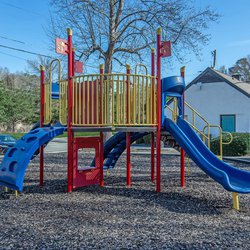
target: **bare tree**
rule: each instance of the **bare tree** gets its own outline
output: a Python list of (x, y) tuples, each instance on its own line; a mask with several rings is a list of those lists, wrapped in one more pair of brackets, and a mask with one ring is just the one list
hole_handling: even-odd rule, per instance
[[(53, 59), (52, 57), (47, 57), (39, 56), (35, 59), (31, 60), (27, 60), (27, 64), (29, 69), (30, 69), (37, 74), (41, 73), (40, 72), (40, 65), (43, 65), (45, 68), (45, 77), (46, 81), (49, 80), (50, 76), (50, 65)], [(58, 80), (58, 63), (54, 63), (53, 65), (52, 63), (52, 80)], [(68, 73), (61, 70), (61, 77), (66, 77), (66, 73)], [(63, 64), (64, 62), (62, 61), (61, 63)]]
[(35, 59), (31, 60), (27, 60), (27, 64), (29, 69), (30, 69), (34, 72), (38, 74), (39, 74), (40, 70), (40, 65), (43, 65), (45, 68), (45, 78), (48, 79), (49, 79), (49, 74), (50, 62), (52, 59), (52, 58), (40, 56), (39, 56)]
[(131, 62), (132, 59), (137, 60), (144, 61), (143, 54), (145, 50), (153, 46), (155, 42), (155, 32), (158, 27), (162, 27), (165, 38), (172, 41), (174, 54), (179, 60), (183, 60), (183, 55), (193, 53), (199, 55), (201, 46), (206, 44), (209, 40), (209, 35), (205, 33), (209, 23), (218, 20), (218, 14), (209, 7), (202, 9), (195, 8), (190, 0), (138, 0), (134, 1), (130, 0), (51, 0), (55, 10), (54, 14), (51, 18), (51, 25), (49, 29), (49, 33), (54, 42), (55, 36), (63, 37), (65, 33), (65, 27), (71, 27), (74, 31), (74, 44), (77, 49), (79, 58), (83, 58), (87, 61), (90, 57), (104, 60), (105, 66), (105, 73), (112, 73), (112, 62), (115, 61), (121, 65)]

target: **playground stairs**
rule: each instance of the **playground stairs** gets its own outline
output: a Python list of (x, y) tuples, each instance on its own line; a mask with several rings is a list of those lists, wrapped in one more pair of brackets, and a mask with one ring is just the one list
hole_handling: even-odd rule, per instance
[(180, 146), (176, 140), (174, 138), (169, 132), (165, 132), (165, 131), (161, 133), (161, 139), (164, 143), (165, 146), (168, 146), (173, 148), (178, 151), (180, 151), (181, 147)]

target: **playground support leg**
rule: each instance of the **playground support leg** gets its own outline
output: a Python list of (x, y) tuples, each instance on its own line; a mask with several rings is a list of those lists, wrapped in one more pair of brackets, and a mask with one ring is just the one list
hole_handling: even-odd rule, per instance
[(157, 150), (156, 155), (157, 159), (156, 166), (157, 167), (156, 172), (156, 191), (157, 193), (161, 192), (161, 140), (160, 140), (161, 138), (160, 131), (157, 131), (157, 135), (156, 148), (156, 152)]
[[(100, 186), (104, 186), (103, 166), (104, 160), (104, 133), (102, 132), (100, 132), (100, 166), (100, 175), (99, 184)], [(99, 102), (100, 102), (99, 119), (100, 124), (102, 124), (103, 116), (102, 118), (103, 113), (102, 115), (103, 104), (102, 89), (103, 88), (102, 83), (103, 78), (101, 77), (100, 76), (100, 81), (99, 85), (100, 91), (99, 89), (100, 93)], [(104, 68), (102, 63), (100, 66), (100, 75), (103, 75), (104, 71)]]
[(188, 159), (188, 176), (190, 176), (191, 172), (191, 168), (190, 159), (188, 156), (187, 161)]
[(40, 154), (40, 160), (39, 158), (40, 162), (40, 186), (43, 186), (44, 184), (44, 147), (43, 144), (40, 148), (39, 152)]
[(67, 30), (68, 36), (68, 52), (67, 50), (68, 56), (68, 119), (67, 123), (68, 141), (68, 166), (67, 173), (68, 182), (67, 191), (72, 193), (73, 189), (73, 159), (74, 153), (73, 148), (74, 138), (74, 134), (72, 131), (72, 122), (73, 102), (73, 65), (72, 67), (73, 62), (72, 43), (72, 30), (68, 28)]
[[(72, 131), (68, 131), (68, 164), (67, 175), (68, 181), (67, 192), (72, 192), (73, 190), (73, 178), (74, 160), (74, 151), (73, 146), (74, 140), (74, 136)], [(77, 167), (77, 166), (78, 165), (74, 166)]]
[[(181, 187), (184, 187), (185, 185), (185, 153), (184, 149), (181, 148)], [(185, 93), (183, 93), (182, 102), (182, 117), (185, 118)], [(185, 66), (181, 67), (180, 71), (181, 77), (185, 78)]]
[(103, 167), (104, 150), (103, 141), (104, 141), (103, 136), (103, 132), (101, 132), (100, 135), (100, 164), (99, 162), (100, 166), (99, 166), (100, 168), (100, 172), (99, 185), (103, 187), (104, 185)]
[(183, 149), (181, 147), (181, 187), (183, 188), (185, 185), (185, 153)]
[(127, 132), (126, 135), (126, 151), (127, 155), (126, 153), (127, 167), (127, 186), (130, 187), (131, 185), (131, 166), (130, 151), (131, 138), (130, 137), (130, 132)]
[(161, 189), (161, 125), (162, 105), (161, 101), (162, 97), (161, 92), (161, 48), (161, 28), (158, 28), (157, 33), (157, 131), (156, 150), (156, 155), (157, 159), (156, 164), (156, 192), (160, 193)]
[[(41, 84), (40, 91), (40, 127), (43, 127), (45, 114), (45, 89), (44, 85), (45, 81), (45, 70), (44, 66), (41, 65), (40, 68), (40, 81), (41, 79), (40, 86)], [(40, 186), (43, 186), (44, 182), (44, 146), (42, 145), (39, 150), (40, 152), (40, 165), (39, 169), (40, 175), (39, 180), (40, 178)]]
[(239, 200), (238, 193), (234, 192), (232, 193), (233, 203), (233, 209), (237, 210), (238, 212), (240, 209), (239, 204)]
[(153, 158), (155, 158), (154, 147), (154, 134), (152, 131), (151, 136), (151, 181), (154, 182), (155, 176), (155, 167), (154, 163), (155, 159)]

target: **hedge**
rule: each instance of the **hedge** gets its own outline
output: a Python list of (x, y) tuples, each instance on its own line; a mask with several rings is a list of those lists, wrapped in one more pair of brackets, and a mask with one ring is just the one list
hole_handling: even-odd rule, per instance
[[(249, 153), (250, 151), (250, 133), (232, 133), (233, 139), (233, 141), (229, 144), (223, 145), (223, 156), (243, 156)], [(210, 148), (213, 153), (217, 155), (219, 155), (220, 154), (219, 147), (220, 138), (219, 137), (215, 137), (217, 138), (212, 139)], [(230, 140), (230, 138), (228, 134), (223, 134), (222, 138), (224, 143)]]

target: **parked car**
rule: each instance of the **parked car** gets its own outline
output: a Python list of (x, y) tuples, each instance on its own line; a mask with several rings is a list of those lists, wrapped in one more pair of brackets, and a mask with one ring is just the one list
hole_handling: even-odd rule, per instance
[(13, 136), (6, 134), (0, 134), (0, 154), (4, 154), (7, 150), (10, 147), (14, 146), (16, 142), (16, 140)]

